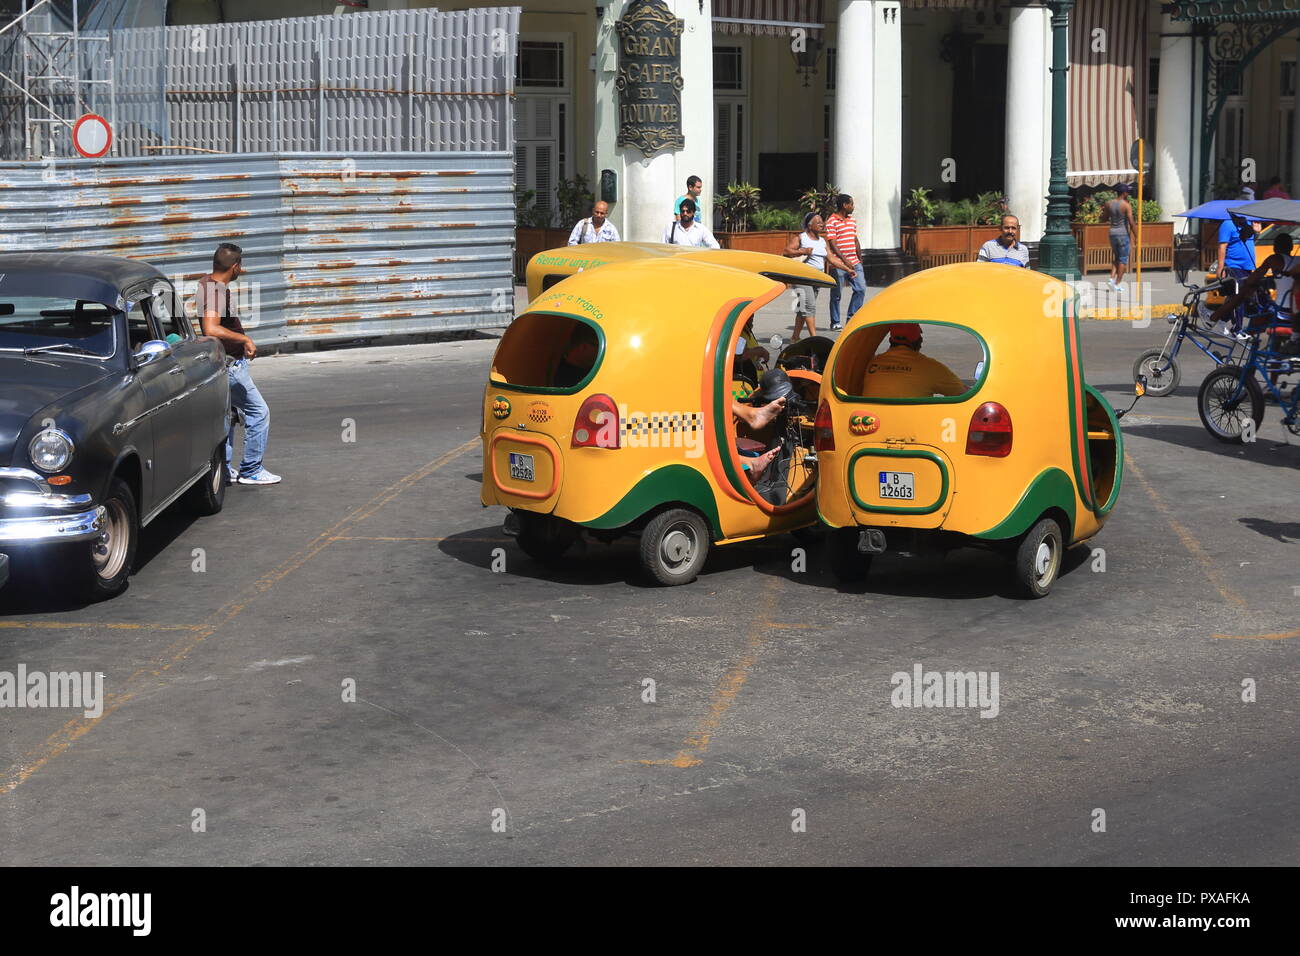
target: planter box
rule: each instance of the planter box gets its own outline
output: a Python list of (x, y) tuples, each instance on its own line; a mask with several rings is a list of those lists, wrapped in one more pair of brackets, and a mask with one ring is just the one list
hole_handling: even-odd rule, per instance
[(546, 228), (516, 227), (515, 234), (514, 269), (515, 281), (522, 284), (525, 280), (525, 270), (530, 259), (538, 253), (551, 249), (566, 245), (571, 230)]
[(773, 230), (769, 231), (718, 232), (714, 235), (722, 248), (766, 253), (778, 255), (782, 254), (791, 237), (798, 234), (796, 231)]
[[(1109, 272), (1112, 262), (1112, 254), (1109, 242), (1109, 225), (1105, 223), (1088, 224), (1072, 222), (1072, 231), (1080, 252), (1080, 268), (1082, 274), (1097, 271)], [(1174, 223), (1170, 222), (1142, 223), (1142, 269), (1172, 269), (1174, 262)], [(1130, 271), (1137, 264), (1130, 255)], [(1132, 252), (1136, 250), (1136, 237), (1134, 237)]]
[(901, 231), (901, 240), (904, 253), (916, 259), (920, 269), (975, 260), (979, 249), (986, 241), (997, 238), (1000, 234), (1000, 228), (995, 226), (960, 226), (902, 226)]

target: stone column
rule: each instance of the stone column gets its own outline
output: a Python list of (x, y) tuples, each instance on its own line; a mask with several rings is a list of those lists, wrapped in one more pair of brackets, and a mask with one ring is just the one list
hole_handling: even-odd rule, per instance
[(913, 270), (916, 263), (905, 260), (900, 249), (902, 134), (901, 10), (899, 0), (839, 0), (837, 35), (837, 71), (833, 145), (836, 185), (854, 197), (867, 283), (884, 286)]
[(1202, 117), (1192, 111), (1194, 45), (1188, 22), (1175, 22), (1168, 13), (1162, 15), (1154, 165), (1153, 170), (1156, 181), (1155, 198), (1161, 207), (1165, 219), (1192, 206), (1192, 185), (1193, 181), (1192, 148), (1194, 130), (1199, 128)]
[(619, 39), (615, 25), (636, 0), (608, 0), (597, 26), (595, 112), (597, 175), (594, 192), (599, 193), (599, 171), (609, 168), (617, 175), (617, 200), (611, 204), (610, 218), (624, 240), (658, 242), (672, 217), (674, 200), (685, 191), (686, 176), (699, 174), (706, 184), (699, 217), (707, 225), (712, 223), (711, 198), (719, 185), (712, 182), (714, 141), (713, 122), (712, 36), (710, 3), (701, 5), (697, 0), (666, 0), (666, 7), (684, 23), (680, 41), (683, 86), (680, 99), (684, 145), (681, 150), (663, 149), (648, 157), (638, 148), (616, 146), (619, 123), (619, 96), (616, 86), (620, 62)]
[(1022, 242), (1039, 242), (1044, 232), (1048, 187), (1050, 144), (1046, 120), (1049, 114), (1047, 93), (1050, 61), (1050, 13), (1045, 6), (1034, 4), (1013, 7), (1010, 12), (1005, 135), (1005, 191), (1010, 211), (1020, 219)]

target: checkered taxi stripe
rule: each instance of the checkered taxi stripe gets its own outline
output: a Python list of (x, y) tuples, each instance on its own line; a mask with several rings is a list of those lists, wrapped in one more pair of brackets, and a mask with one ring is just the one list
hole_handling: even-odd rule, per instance
[(674, 414), (664, 413), (645, 415), (630, 415), (621, 424), (621, 435), (628, 436), (671, 435), (678, 433), (698, 432), (703, 429), (703, 413), (688, 413)]

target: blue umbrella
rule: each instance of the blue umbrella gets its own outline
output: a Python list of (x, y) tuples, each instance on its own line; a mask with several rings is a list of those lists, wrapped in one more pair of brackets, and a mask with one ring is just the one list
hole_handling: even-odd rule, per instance
[(1237, 214), (1230, 215), (1229, 208), (1243, 205), (1242, 198), (1223, 200), (1214, 200), (1175, 215), (1184, 218), (1197, 218), (1207, 220), (1223, 221), (1234, 217), (1241, 218), (1251, 221), (1256, 221), (1256, 217)]

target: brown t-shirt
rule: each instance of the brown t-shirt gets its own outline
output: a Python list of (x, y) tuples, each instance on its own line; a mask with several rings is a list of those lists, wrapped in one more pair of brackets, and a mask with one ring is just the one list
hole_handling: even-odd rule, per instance
[[(236, 312), (228, 284), (214, 279), (210, 276), (206, 276), (198, 281), (197, 304), (200, 321), (207, 312), (216, 312), (220, 319), (221, 326), (236, 333), (244, 334), (244, 329)], [(245, 358), (245, 343), (222, 340), (222, 344), (228, 356), (235, 358)]]

